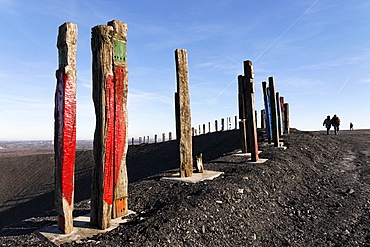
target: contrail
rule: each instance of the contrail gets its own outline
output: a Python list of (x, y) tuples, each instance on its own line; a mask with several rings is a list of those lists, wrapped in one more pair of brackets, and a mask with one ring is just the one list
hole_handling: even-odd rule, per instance
[(280, 36), (274, 41), (254, 60), (252, 61), (254, 62), (256, 61), (267, 51), (278, 41), (279, 41), (279, 39), (295, 25), (315, 4), (320, 0), (316, 0), (313, 4), (294, 21)]
[[(285, 31), (274, 41), (259, 55), (258, 55), (256, 59), (252, 61), (253, 63), (256, 61), (266, 52), (278, 41), (279, 41), (279, 39), (295, 25), (316, 3), (320, 0), (316, 0), (313, 4), (300, 15)], [(223, 89), (221, 93), (215, 97), (210, 104), (212, 104), (224, 91), (232, 85), (235, 80), (236, 82), (236, 78), (224, 89)]]
[(347, 83), (349, 81), (350, 77), (344, 82), (344, 83), (337, 93), (338, 95)]
[(219, 92), (219, 96), (218, 94), (210, 103), (210, 106), (221, 94), (235, 82), (237, 78), (236, 78), (229, 84), (228, 85), (225, 89), (224, 88), (220, 94)]

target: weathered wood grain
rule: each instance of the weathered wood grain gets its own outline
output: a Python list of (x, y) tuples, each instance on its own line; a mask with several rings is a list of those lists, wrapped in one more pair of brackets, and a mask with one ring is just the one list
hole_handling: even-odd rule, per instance
[(54, 116), (55, 120), (54, 135), (55, 163), (55, 204), (58, 215), (58, 227), (60, 231), (66, 234), (72, 232), (73, 228), (74, 191), (74, 175), (75, 163), (76, 141), (76, 58), (77, 36), (77, 25), (72, 23), (67, 22), (59, 27), (59, 31), (57, 45), (59, 57), (59, 68), (56, 72), (57, 82), (55, 96), (55, 107)]
[(175, 52), (176, 69), (177, 81), (177, 93), (175, 97), (176, 122), (177, 138), (179, 147), (180, 157), (180, 177), (191, 177), (193, 173), (192, 141), (191, 115), (190, 104), (189, 86), (188, 75), (188, 66), (187, 51), (183, 49), (176, 49)]
[(259, 159), (258, 154), (258, 145), (257, 132), (256, 119), (255, 108), (254, 103), (255, 105), (254, 99), (255, 87), (253, 79), (254, 77), (254, 71), (253, 66), (251, 61), (247, 60), (248, 61), (244, 61), (244, 79), (245, 99), (246, 101), (245, 106), (246, 110), (247, 140), (247, 144), (250, 149), (251, 157), (251, 161), (255, 162)]
[(118, 217), (127, 214), (128, 184), (126, 164), (127, 142), (127, 111), (128, 75), (126, 47), (127, 26), (125, 23), (114, 20), (109, 22), (107, 26), (103, 25), (95, 26), (92, 30), (92, 38), (91, 43), (93, 55), (93, 99), (95, 107), (96, 121), (96, 127), (94, 137), (94, 153), (95, 165), (93, 177), (91, 208), (91, 224), (96, 226), (101, 229), (107, 229), (110, 225), (110, 219)]

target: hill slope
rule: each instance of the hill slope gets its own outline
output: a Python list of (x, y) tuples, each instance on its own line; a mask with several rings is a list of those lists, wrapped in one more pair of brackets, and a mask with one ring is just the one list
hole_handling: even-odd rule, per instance
[[(224, 176), (212, 180), (194, 184), (165, 182), (160, 180), (160, 176), (152, 176), (140, 181), (138, 170), (149, 169), (149, 164), (162, 170), (177, 168), (171, 143), (164, 143), (135, 149), (127, 159), (139, 160), (134, 167), (138, 180), (130, 182), (129, 208), (137, 213), (130, 222), (122, 225), (111, 232), (73, 243), (68, 243), (63, 246), (230, 246), (370, 246), (370, 203), (369, 199), (370, 181), (370, 130), (357, 130), (355, 131), (343, 131), (337, 136), (332, 135), (328, 136), (323, 132), (308, 132), (294, 131), (283, 138), (287, 150), (277, 149), (260, 142), (261, 158), (268, 158), (267, 162), (260, 164), (245, 163), (246, 157), (232, 155), (239, 145), (238, 132), (232, 131), (207, 135), (200, 136), (194, 152), (202, 152), (206, 159), (205, 169), (225, 172)], [(0, 241), (2, 245), (37, 245), (41, 243), (31, 232), (36, 229), (55, 222), (55, 215), (51, 212), (41, 217), (32, 218), (3, 231)], [(76, 213), (85, 213), (89, 206), (89, 201), (84, 201), (76, 205)], [(157, 155), (143, 158), (147, 153), (146, 148)], [(158, 164), (167, 163), (168, 167), (162, 167)], [(211, 145), (218, 140), (218, 145)]]

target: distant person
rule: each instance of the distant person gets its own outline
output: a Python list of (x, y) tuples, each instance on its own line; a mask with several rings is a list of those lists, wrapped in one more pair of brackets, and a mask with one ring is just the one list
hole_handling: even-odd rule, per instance
[(324, 119), (323, 126), (325, 126), (327, 130), (327, 135), (329, 135), (331, 127), (331, 121), (330, 116), (329, 114), (325, 120)]
[(350, 130), (353, 130), (353, 124), (354, 123), (350, 122)]
[(335, 114), (331, 120), (331, 124), (333, 125), (334, 129), (335, 135), (337, 135), (339, 131), (340, 120), (338, 116), (336, 115)]

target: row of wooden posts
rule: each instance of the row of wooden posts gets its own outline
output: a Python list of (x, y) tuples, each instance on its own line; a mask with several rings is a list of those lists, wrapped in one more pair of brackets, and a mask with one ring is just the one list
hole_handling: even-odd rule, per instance
[[(225, 119), (221, 117), (221, 125), (219, 129), (218, 120), (215, 120), (215, 126), (214, 130), (215, 132), (227, 130), (231, 130), (232, 128), (232, 124), (231, 117), (227, 117), (226, 120), (226, 126), (225, 123)], [(211, 133), (211, 122), (208, 122), (208, 124), (198, 125), (198, 128), (192, 127), (192, 136), (195, 136), (203, 134)], [(151, 142), (150, 140), (150, 136), (147, 136), (139, 137), (136, 142), (134, 137), (132, 138), (130, 144), (133, 145), (139, 144), (154, 143), (158, 143), (158, 135), (154, 133), (154, 137)], [(173, 141), (172, 132), (169, 132), (167, 141)], [(162, 132), (162, 137), (161, 141), (164, 142), (166, 141), (166, 134)], [(237, 116), (235, 116), (235, 125), (234, 129), (237, 129), (238, 125)]]
[[(128, 124), (127, 117), (128, 74), (126, 45), (127, 39), (127, 24), (119, 21), (113, 20), (104, 25), (99, 25), (92, 28), (91, 46), (92, 50), (92, 71), (93, 99), (95, 110), (96, 122), (93, 145), (93, 151), (95, 163), (92, 182), (91, 208), (90, 223), (100, 229), (107, 229), (111, 223), (111, 219), (120, 217), (128, 213), (128, 182), (126, 164), (126, 156), (128, 144), (127, 133)], [(59, 27), (57, 44), (59, 59), (59, 68), (56, 72), (57, 83), (56, 87), (54, 116), (55, 116), (54, 136), (55, 154), (55, 203), (58, 216), (58, 227), (62, 233), (69, 234), (73, 229), (74, 181), (74, 172), (76, 145), (76, 65), (77, 25), (67, 22)], [(177, 82), (177, 90), (174, 95), (176, 127), (176, 137), (178, 148), (180, 177), (189, 177), (193, 175), (192, 137), (195, 133), (195, 129), (191, 125), (191, 117), (187, 51), (182, 49), (176, 49), (175, 55)], [(256, 128), (256, 116), (254, 108), (254, 97), (253, 68), (250, 61), (245, 61), (244, 66), (244, 76), (239, 76), (239, 125), (243, 152), (251, 151), (253, 160), (258, 160), (258, 148)], [(278, 126), (275, 115), (276, 107), (272, 100), (269, 107), (265, 109), (267, 127), (272, 122), (271, 131), (274, 143), (279, 143), (275, 136), (277, 132), (274, 126)], [(270, 95), (275, 95), (273, 79), (269, 86), (270, 99), (276, 99)], [(225, 129), (225, 123), (221, 119), (221, 130)], [(232, 121), (228, 117), (227, 124)], [(206, 128), (203, 124), (203, 134)], [(218, 132), (217, 121), (215, 125)]]
[[(254, 69), (251, 60), (244, 61), (244, 75), (238, 75), (238, 93), (239, 115), (240, 123), (239, 121), (241, 146), (242, 153), (251, 153), (251, 161), (254, 162), (258, 160), (258, 148), (257, 127), (256, 120), (257, 118), (254, 103), (255, 84), (254, 81)], [(279, 137), (284, 133), (290, 133), (289, 118), (289, 104), (284, 102), (284, 98), (280, 96), (279, 92), (276, 92), (274, 78), (272, 77), (268, 77), (269, 84), (268, 88), (266, 82), (262, 82), (265, 109), (261, 110), (261, 128), (266, 130), (269, 145), (273, 142), (275, 147), (280, 146)]]

